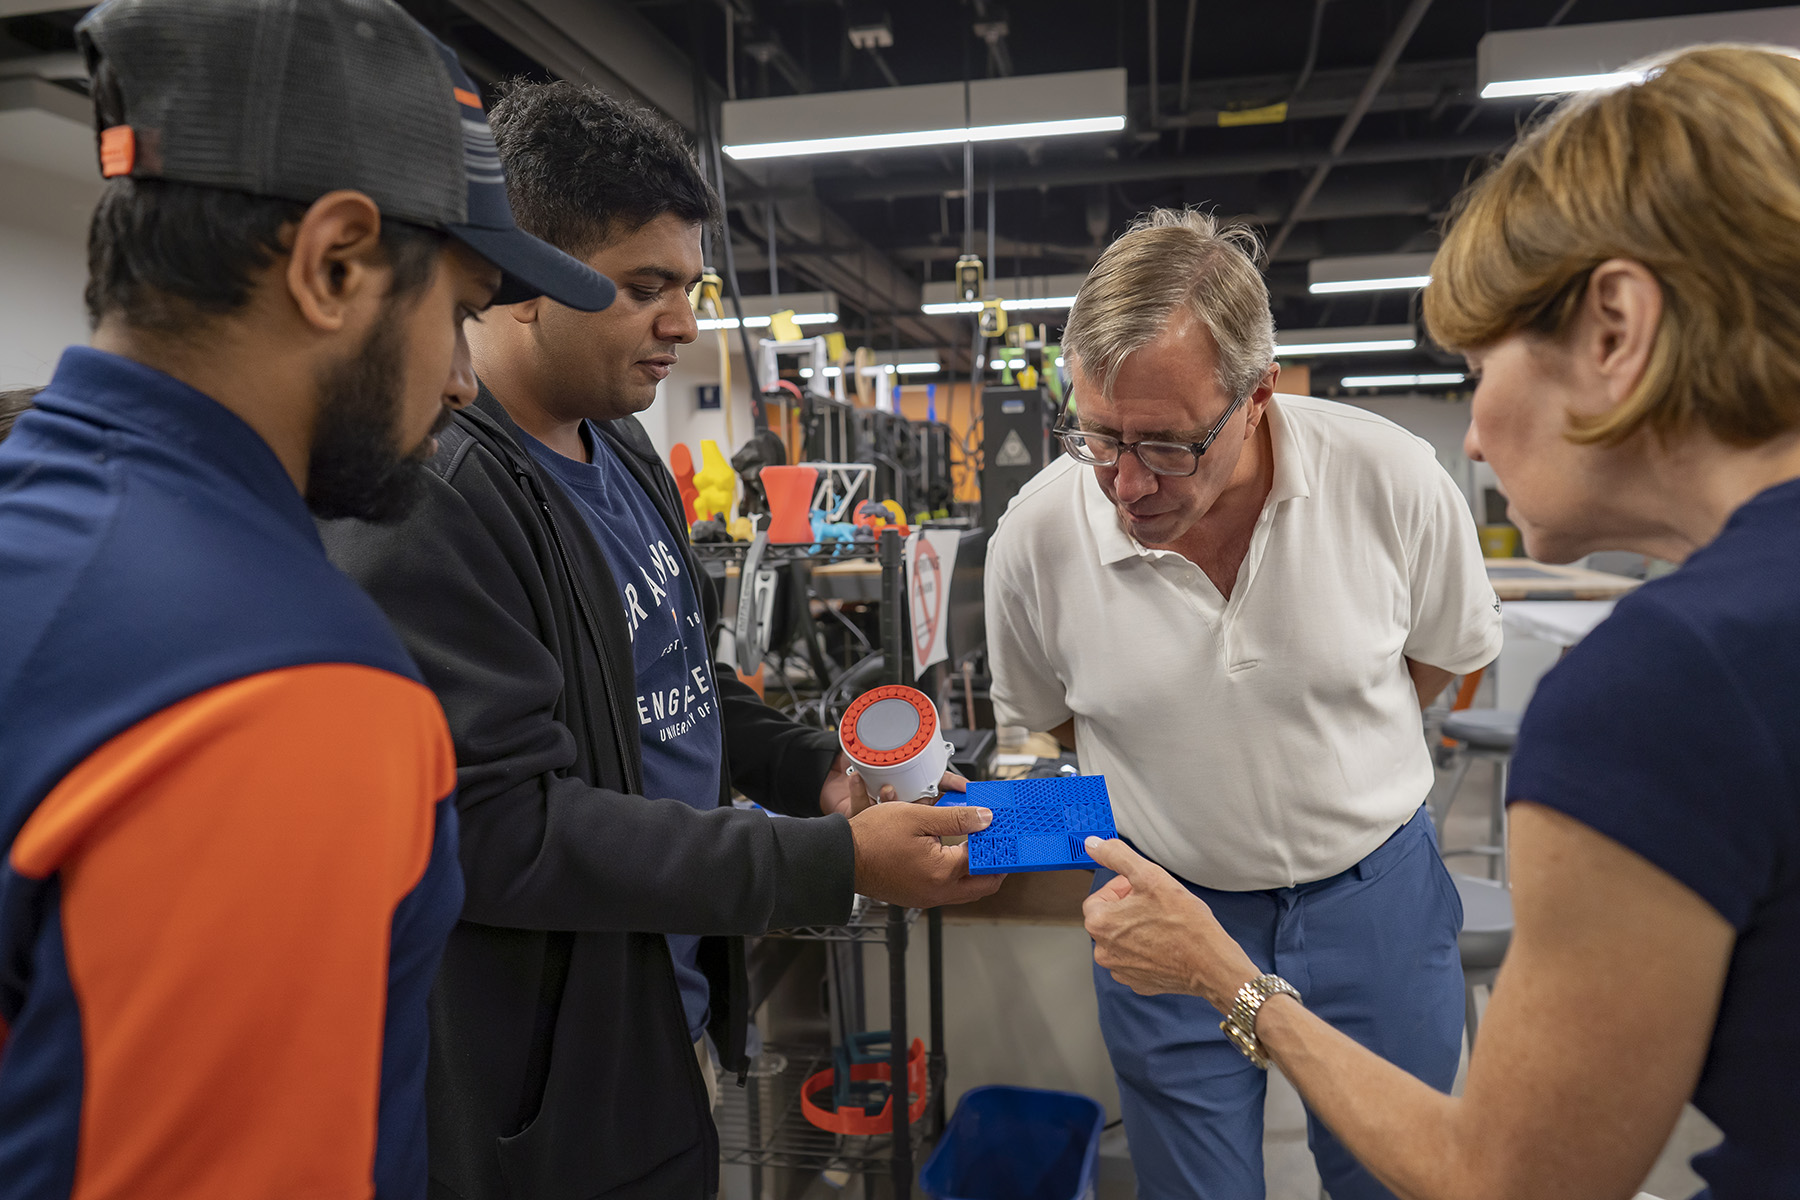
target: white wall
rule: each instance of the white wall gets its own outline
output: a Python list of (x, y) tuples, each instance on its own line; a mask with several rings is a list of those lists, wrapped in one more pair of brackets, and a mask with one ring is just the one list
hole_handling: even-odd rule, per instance
[(1416, 394), (1375, 397), (1339, 397), (1345, 402), (1383, 416), (1431, 443), (1439, 461), (1469, 499), (1477, 524), (1486, 520), (1480, 506), (1482, 489), (1496, 486), (1493, 474), (1487, 464), (1469, 461), (1463, 450), (1463, 440), (1470, 422), (1470, 403), (1468, 399), (1444, 400)]
[(678, 362), (660, 386), (655, 405), (640, 417), (656, 446), (665, 458), (674, 442), (688, 443), (698, 467), (702, 439), (716, 439), (727, 460), (752, 430), (748, 376), (744, 366), (739, 332), (729, 329), (732, 396), (724, 402), (732, 405), (733, 437), (727, 441), (724, 410), (698, 410), (698, 386), (720, 384), (721, 378), (718, 331), (702, 331), (695, 343), (678, 348)]
[(85, 343), (89, 335), (81, 295), (86, 279), (86, 232), (89, 215), (101, 189), (100, 183), (74, 180), (13, 161), (0, 161), (0, 388), (47, 383), (63, 347)]

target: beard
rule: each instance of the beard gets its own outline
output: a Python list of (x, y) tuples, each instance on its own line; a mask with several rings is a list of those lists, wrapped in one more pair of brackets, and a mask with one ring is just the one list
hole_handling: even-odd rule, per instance
[[(398, 447), (404, 380), (402, 323), (395, 312), (385, 312), (356, 356), (325, 370), (319, 380), (322, 402), (313, 439), (305, 500), (312, 514), (322, 519), (352, 518), (381, 523), (395, 522), (409, 513), (423, 495), (428, 470), (426, 463), (433, 445), (430, 436), (408, 451)], [(433, 435), (443, 429), (452, 415), (447, 407), (432, 428)]]

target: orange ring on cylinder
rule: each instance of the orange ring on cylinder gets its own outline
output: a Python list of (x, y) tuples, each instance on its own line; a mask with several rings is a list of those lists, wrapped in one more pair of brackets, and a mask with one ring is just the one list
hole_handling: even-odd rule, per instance
[[(902, 685), (885, 685), (865, 693), (850, 705), (840, 722), (840, 735), (844, 749), (855, 760), (870, 766), (892, 766), (909, 760), (925, 748), (937, 733), (937, 718), (934, 706), (926, 695), (914, 688)], [(856, 729), (862, 715), (876, 703), (888, 699), (900, 699), (911, 705), (920, 716), (919, 728), (905, 744), (889, 750), (875, 750), (865, 745), (857, 735)]]

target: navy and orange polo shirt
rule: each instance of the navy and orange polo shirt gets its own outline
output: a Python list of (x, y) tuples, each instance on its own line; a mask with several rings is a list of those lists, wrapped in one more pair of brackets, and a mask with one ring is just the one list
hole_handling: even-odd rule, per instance
[(207, 396), (147, 366), (76, 347), (0, 449), (0, 1064), (0, 1197), (404, 1197), (425, 1195), (426, 996), (463, 893), (455, 855), (454, 752), (440, 708), (376, 605), (327, 561), (306, 506), (268, 445), (243, 421)]

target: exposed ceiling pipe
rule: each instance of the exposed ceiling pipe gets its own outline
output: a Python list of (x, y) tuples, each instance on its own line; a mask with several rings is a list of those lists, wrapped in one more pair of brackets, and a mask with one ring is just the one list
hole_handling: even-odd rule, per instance
[[(1442, 201), (1422, 179), (1380, 181), (1348, 187), (1330, 185), (1315, 199), (1309, 211), (1312, 220), (1346, 220), (1398, 216), (1427, 216), (1438, 210)], [(991, 262), (1010, 258), (1079, 260), (1090, 266), (1096, 252), (1093, 246), (1026, 241), (996, 236)], [(901, 262), (951, 262), (960, 254), (957, 247), (933, 236), (928, 243), (890, 246), (887, 253)], [(1268, 204), (1234, 210), (1223, 206), (1217, 212), (1221, 220), (1264, 226), (1280, 221), (1285, 214), (1285, 207)], [(1094, 214), (1103, 244), (1111, 210), (1097, 202)]]
[(1328, 157), (1317, 166), (1289, 213), (1287, 219), (1269, 243), (1267, 257), (1273, 260), (1306, 212), (1307, 207), (1345, 151), (1360, 122), (1379, 92), (1391, 75), (1400, 56), (1433, 0), (1412, 0), (1383, 49), (1352, 109), (1345, 117), (1332, 141)]
[[(1190, 74), (1198, 0), (1189, 0), (1186, 16), (1177, 111), (1182, 114), (1188, 113)], [(1177, 133), (1177, 154), (1185, 149), (1185, 126)]]
[(901, 82), (878, 48), (874, 46), (866, 47), (866, 52), (884, 77), (889, 86), (899, 87)]
[(1296, 101), (1311, 80), (1316, 64), (1321, 41), (1324, 12), (1331, 0), (1315, 0), (1314, 10), (1306, 54), (1299, 74), (1287, 97), (1287, 103), (1291, 104)]
[[(456, 5), (559, 76), (595, 84), (614, 94), (641, 98), (692, 132), (701, 127), (695, 109), (694, 65), (623, 0), (533, 0), (529, 5), (501, 0), (455, 0)], [(778, 202), (781, 221), (796, 225), (806, 235), (799, 239), (833, 247), (828, 254), (783, 253), (783, 266), (795, 277), (819, 289), (836, 291), (844, 300), (864, 312), (917, 311), (920, 289), (896, 264), (823, 204), (811, 189), (796, 189), (773, 196), (768, 188), (756, 188), (739, 168), (728, 166), (732, 206), (760, 240), (766, 233), (766, 222), (737, 202), (743, 194), (759, 194), (759, 203)]]
[[(1365, 114), (1378, 112), (1429, 111), (1452, 103), (1472, 101), (1475, 95), (1473, 87), (1454, 86), (1404, 91), (1390, 90), (1376, 97)], [(1282, 124), (1330, 117), (1341, 117), (1351, 110), (1355, 99), (1349, 96), (1328, 98), (1315, 95), (1307, 99), (1288, 101)], [(1180, 130), (1197, 127), (1220, 127), (1223, 120), (1227, 126), (1239, 110), (1231, 108), (1194, 107), (1184, 115), (1164, 114), (1161, 128)]]
[(987, 0), (972, 0), (977, 20), (973, 26), (973, 31), (986, 45), (992, 73), (998, 76), (1010, 76), (1014, 70), (1009, 48), (1006, 39), (1010, 31), (1008, 19), (1004, 10), (991, 7)]
[(834, 215), (817, 203), (779, 203), (771, 207), (738, 204), (734, 194), (733, 207), (746, 230), (767, 245), (772, 231), (768, 216), (774, 215), (773, 231), (779, 233), (782, 267), (820, 289), (836, 293), (841, 301), (867, 314), (897, 313), (902, 315), (901, 329), (909, 336), (933, 340), (936, 334), (917, 320), (922, 289), (890, 259), (864, 242)]
[(1151, 129), (1160, 129), (1161, 120), (1159, 86), (1158, 9), (1157, 0), (1147, 0), (1147, 15), (1149, 103), (1150, 125)]
[(765, 25), (758, 25), (754, 31), (754, 37), (746, 40), (743, 47), (745, 53), (760, 65), (773, 68), (783, 77), (795, 93), (807, 93), (813, 91), (813, 83), (810, 77), (786, 48), (776, 31)]
[[(1099, 182), (1136, 182), (1205, 178), (1223, 178), (1316, 167), (1329, 160), (1344, 165), (1370, 165), (1483, 156), (1510, 143), (1510, 138), (1499, 135), (1476, 135), (1459, 138), (1421, 139), (1348, 148), (1334, 157), (1327, 148), (1296, 148), (1225, 155), (1211, 154), (1112, 162), (1069, 162), (995, 171), (995, 187), (1001, 191), (1082, 185)], [(891, 176), (877, 179), (846, 177), (818, 180), (820, 194), (830, 200), (871, 200), (938, 195), (962, 190), (961, 177), (940, 173)], [(765, 190), (741, 189), (735, 200), (765, 200), (772, 194), (784, 194), (779, 187)]]

